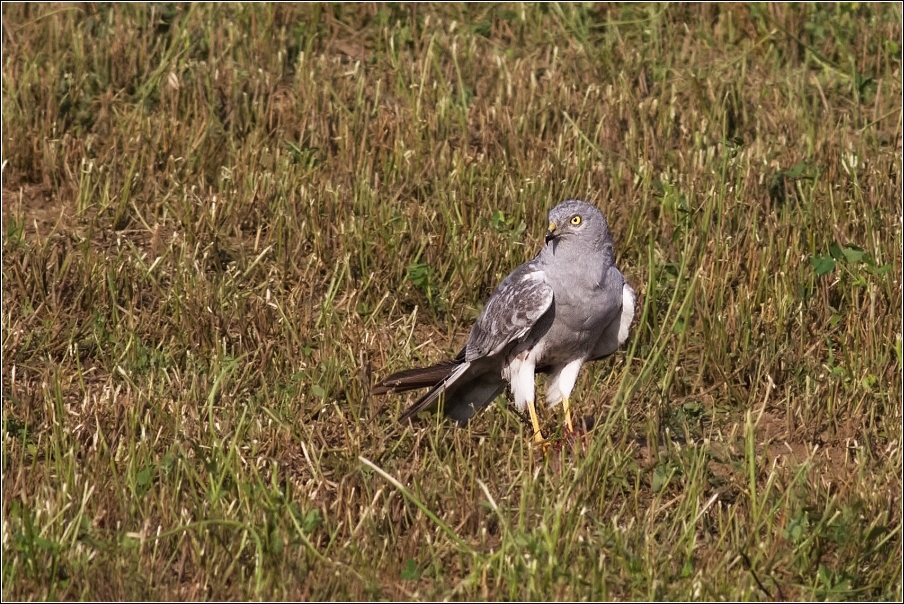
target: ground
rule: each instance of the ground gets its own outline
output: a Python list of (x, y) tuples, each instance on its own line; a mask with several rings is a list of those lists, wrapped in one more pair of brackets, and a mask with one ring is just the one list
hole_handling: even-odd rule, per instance
[[(3, 4), (3, 599), (426, 599), (559, 600), (838, 599), (901, 600), (902, 140), (901, 5), (844, 3), (835, 5), (111, 5)], [(463, 429), (427, 413), (404, 425), (395, 421), (414, 395), (370, 396), (377, 377), (454, 355), (494, 286), (542, 245), (548, 208), (573, 196), (598, 205), (610, 222), (619, 266), (639, 294), (632, 334), (622, 350), (582, 371), (572, 403), (588, 429), (580, 438), (563, 438), (557, 409), (542, 414), (554, 444), (546, 452), (531, 445), (531, 430), (504, 396)]]

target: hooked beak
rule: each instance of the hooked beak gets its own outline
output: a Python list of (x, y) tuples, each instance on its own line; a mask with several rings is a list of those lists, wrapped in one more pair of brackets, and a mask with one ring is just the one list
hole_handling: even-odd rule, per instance
[(547, 232), (545, 237), (545, 241), (547, 245), (556, 238), (556, 232), (557, 227), (555, 222), (550, 221)]

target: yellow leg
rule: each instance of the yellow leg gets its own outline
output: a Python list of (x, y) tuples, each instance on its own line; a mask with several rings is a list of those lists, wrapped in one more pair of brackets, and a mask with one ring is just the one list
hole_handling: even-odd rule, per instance
[(543, 437), (537, 412), (533, 401), (528, 401), (527, 405), (534, 430), (534, 439), (536, 443), (545, 443), (545, 438)]
[(573, 433), (575, 432), (572, 421), (570, 410), (570, 405), (568, 397), (563, 397), (563, 403), (565, 419), (565, 426), (568, 433)]

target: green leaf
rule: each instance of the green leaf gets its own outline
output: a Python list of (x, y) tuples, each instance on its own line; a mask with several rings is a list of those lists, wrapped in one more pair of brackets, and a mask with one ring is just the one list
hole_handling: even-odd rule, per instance
[(136, 476), (136, 482), (140, 487), (144, 487), (148, 485), (151, 480), (153, 467), (147, 466), (138, 472)]
[(704, 412), (704, 408), (702, 404), (696, 401), (686, 403), (682, 406), (684, 413), (691, 417), (696, 417), (700, 415)]
[(41, 549), (47, 552), (53, 553), (57, 552), (61, 549), (59, 544), (57, 542), (40, 537), (36, 536), (34, 540), (34, 544)]
[(282, 538), (278, 533), (274, 531), (270, 536), (270, 551), (276, 555), (280, 555), (284, 548), (284, 542)]
[(322, 518), (317, 508), (315, 508), (310, 510), (306, 513), (302, 522), (302, 527), (305, 533), (310, 533), (320, 526), (322, 523)]
[(893, 265), (887, 263), (879, 267), (867, 267), (868, 271), (875, 275), (881, 275), (886, 273), (890, 271)]
[(844, 248), (843, 248), (842, 252), (847, 262), (851, 264), (855, 264), (860, 262), (864, 258), (865, 252), (864, 250), (856, 246), (849, 246)]
[(490, 220), (492, 228), (498, 232), (507, 231), (508, 225), (504, 212), (497, 210), (491, 216)]
[(653, 492), (658, 492), (666, 486), (670, 480), (674, 472), (668, 464), (659, 464), (654, 471), (651, 485)]
[(836, 264), (835, 260), (830, 256), (813, 256), (810, 260), (812, 266), (818, 276), (822, 276), (834, 270)]
[(806, 535), (808, 527), (808, 519), (806, 515), (792, 519), (784, 532), (784, 537), (789, 540), (795, 543), (799, 543)]
[(138, 495), (142, 496), (146, 494), (153, 485), (153, 481), (156, 473), (156, 468), (152, 465), (148, 465), (136, 473), (135, 477), (136, 491)]
[(664, 265), (664, 269), (667, 274), (673, 277), (677, 277), (680, 272), (680, 264), (675, 262), (669, 262)]
[(408, 266), (408, 279), (418, 287), (426, 289), (430, 287), (431, 278), (434, 272), (430, 266), (426, 264), (418, 262), (414, 262)]
[(838, 243), (833, 241), (829, 248), (830, 253), (832, 258), (836, 260), (841, 260), (844, 256), (843, 252), (841, 248)]
[(401, 576), (402, 579), (408, 581), (416, 581), (420, 579), (421, 574), (417, 567), (416, 562), (411, 558), (406, 560), (404, 568), (402, 569)]
[(799, 178), (801, 176), (808, 166), (808, 162), (800, 162), (788, 170), (782, 173), (787, 177), (793, 179)]
[(878, 383), (878, 379), (873, 375), (868, 374), (861, 378), (860, 383), (862, 388), (867, 391), (871, 392), (874, 386)]

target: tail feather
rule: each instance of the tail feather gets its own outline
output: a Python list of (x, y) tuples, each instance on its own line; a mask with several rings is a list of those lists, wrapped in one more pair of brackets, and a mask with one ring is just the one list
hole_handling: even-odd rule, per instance
[(399, 421), (403, 422), (422, 411), (442, 406), (444, 414), (460, 424), (465, 424), (478, 411), (490, 404), (505, 388), (505, 382), (498, 371), (488, 368), (485, 363), (465, 361), (465, 352), (463, 349), (455, 359), (443, 361), (430, 367), (409, 369), (392, 374), (376, 384), (370, 389), (374, 395), (428, 388), (430, 389), (400, 415)]
[(441, 380), (400, 415), (399, 422), (403, 422), (423, 410), (434, 408), (438, 405), (440, 396), (444, 394), (467, 370), (470, 366), (470, 363), (457, 364), (450, 362), (448, 366), (453, 370)]
[(377, 395), (394, 392), (402, 392), (435, 386), (449, 376), (459, 364), (454, 361), (446, 360), (430, 367), (409, 369), (392, 374), (375, 385), (371, 389), (371, 394)]

